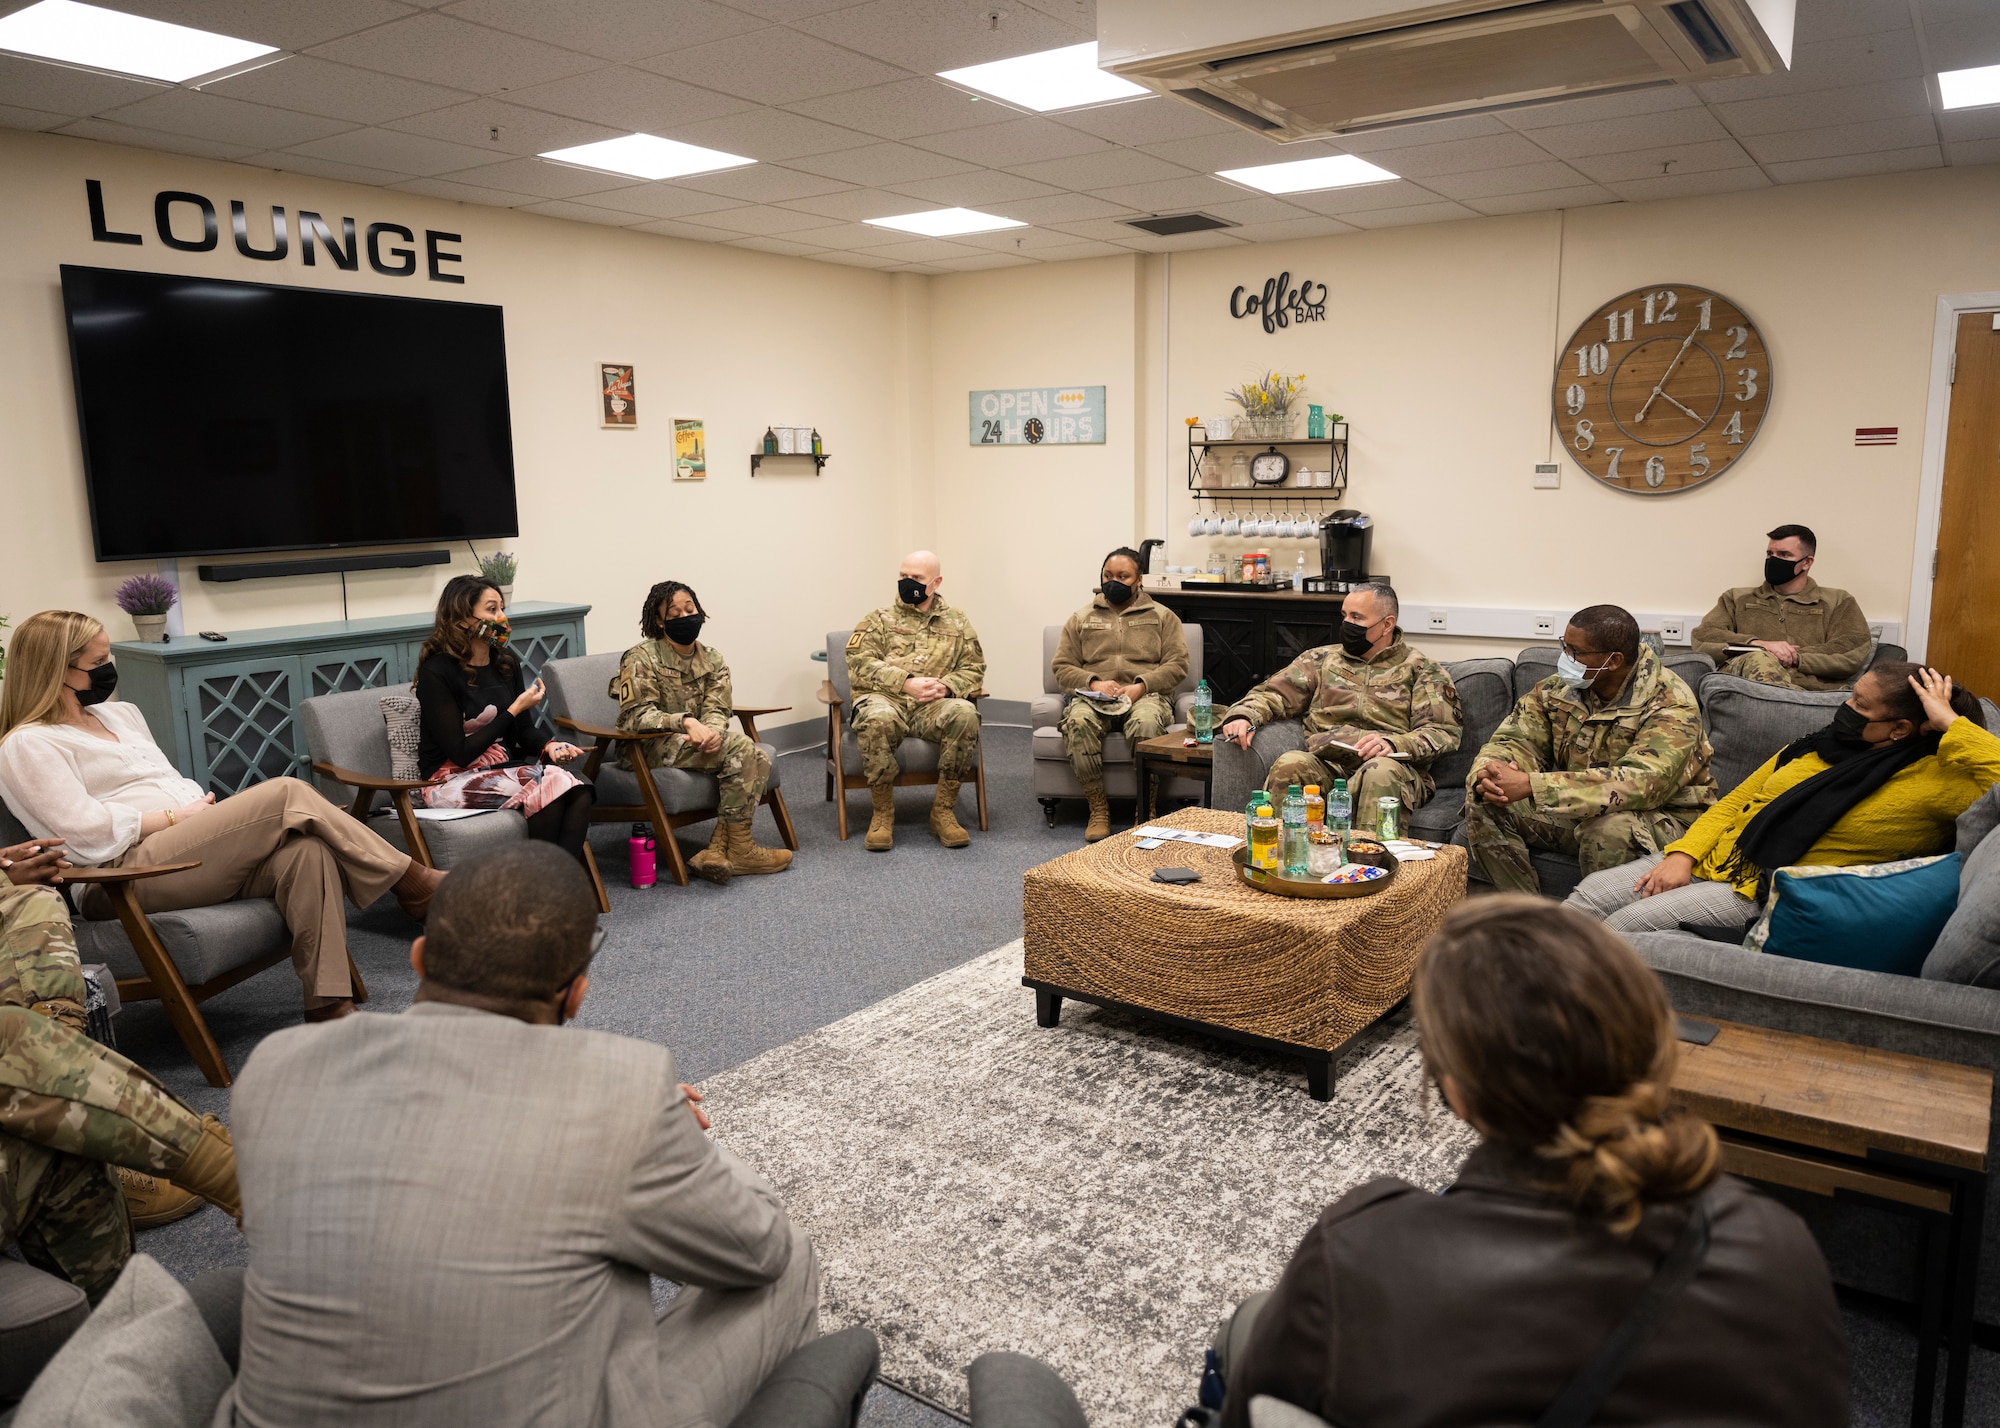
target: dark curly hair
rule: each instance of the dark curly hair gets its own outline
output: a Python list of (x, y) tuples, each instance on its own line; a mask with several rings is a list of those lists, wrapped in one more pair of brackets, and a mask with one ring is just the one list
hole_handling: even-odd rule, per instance
[(678, 581), (668, 580), (655, 584), (648, 593), (641, 614), (641, 629), (646, 638), (656, 640), (664, 639), (665, 610), (676, 593), (685, 591), (693, 601), (697, 612), (706, 618), (706, 613), (697, 594), (692, 587)]
[[(476, 678), (471, 658), (476, 640), (483, 638), (475, 628), (465, 628), (466, 623), (477, 620), (475, 612), (486, 591), (500, 588), (482, 575), (461, 574), (448, 581), (437, 603), (433, 630), (421, 648), (418, 661), (419, 668), (434, 653), (448, 653), (456, 660), (470, 685)], [(493, 645), (492, 664), (502, 677), (511, 678), (519, 659), (509, 647)]]

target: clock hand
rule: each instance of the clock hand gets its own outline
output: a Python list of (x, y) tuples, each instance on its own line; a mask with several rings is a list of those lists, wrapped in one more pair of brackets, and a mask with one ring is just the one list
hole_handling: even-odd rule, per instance
[(1634, 424), (1642, 422), (1654, 399), (1664, 394), (1662, 389), (1677, 367), (1688, 346), (1692, 344), (1699, 329), (1690, 332), (1645, 403), (1634, 417)]
[(1669, 394), (1663, 391), (1659, 393), (1660, 397), (1698, 422), (1702, 419), (1689, 408), (1675, 399)]

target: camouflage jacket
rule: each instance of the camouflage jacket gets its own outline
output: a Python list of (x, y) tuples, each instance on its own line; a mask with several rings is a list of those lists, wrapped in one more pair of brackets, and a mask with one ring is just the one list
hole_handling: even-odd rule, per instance
[(1606, 701), (1587, 688), (1571, 690), (1553, 676), (1530, 688), (1477, 755), (1468, 784), (1486, 763), (1510, 760), (1529, 775), (1534, 812), (1586, 819), (1626, 809), (1700, 812), (1715, 801), (1717, 792), (1709, 767), (1711, 753), (1693, 692), (1644, 645), (1634, 675), (1615, 700)]
[(1796, 686), (1810, 690), (1844, 689), (1859, 673), (1874, 641), (1856, 600), (1846, 591), (1820, 586), (1808, 578), (1804, 588), (1793, 594), (1781, 594), (1767, 583), (1728, 590), (1694, 630), (1691, 641), (1695, 650), (1708, 655), (1719, 665), (1728, 662), (1727, 646), (1756, 640), (1785, 642), (1799, 645), (1798, 665), (1791, 675)]
[(1189, 672), (1189, 653), (1180, 618), (1140, 589), (1124, 607), (1114, 607), (1100, 594), (1068, 619), (1063, 628), (1052, 664), (1057, 686), (1066, 691), (1084, 688), (1093, 680), (1112, 679), (1122, 684), (1141, 683), (1147, 692), (1171, 696)]
[[(712, 730), (725, 731), (734, 712), (730, 669), (718, 651), (699, 642), (690, 656), (683, 656), (664, 640), (646, 640), (626, 651), (607, 691), (620, 705), (617, 727), (621, 732), (670, 729), (674, 738), (684, 737), (684, 718), (692, 716)], [(620, 744), (617, 763), (629, 767), (629, 745)]]
[(867, 614), (852, 631), (845, 650), (850, 685), (855, 695), (877, 694), (908, 701), (902, 686), (907, 679), (923, 676), (941, 679), (956, 697), (966, 698), (983, 690), (985, 660), (979, 638), (965, 614), (936, 595), (928, 613), (899, 602)]
[(1464, 717), (1453, 679), (1442, 666), (1406, 645), (1399, 628), (1390, 644), (1370, 659), (1356, 659), (1334, 644), (1302, 652), (1286, 669), (1254, 688), (1223, 714), (1217, 725), (1242, 717), (1256, 727), (1277, 719), (1301, 718), (1308, 750), (1348, 771), (1361, 761), (1332, 742), (1351, 743), (1367, 732), (1382, 735), (1397, 751), (1409, 754), (1412, 767), (1424, 772), (1435, 759), (1460, 747)]

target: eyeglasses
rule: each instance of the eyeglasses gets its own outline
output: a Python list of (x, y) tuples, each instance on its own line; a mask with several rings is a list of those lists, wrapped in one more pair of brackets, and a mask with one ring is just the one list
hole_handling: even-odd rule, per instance
[(1580, 663), (1594, 657), (1600, 657), (1612, 652), (1575, 650), (1564, 641), (1559, 644), (1560, 651)]

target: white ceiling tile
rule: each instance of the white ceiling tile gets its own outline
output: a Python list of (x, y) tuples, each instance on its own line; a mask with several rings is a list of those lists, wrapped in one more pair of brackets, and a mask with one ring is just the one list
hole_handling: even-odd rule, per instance
[(1164, 96), (1148, 96), (1117, 103), (1053, 116), (1066, 125), (1122, 145), (1135, 147), (1197, 137), (1240, 134), (1244, 131), (1193, 104)]
[(1191, 170), (1134, 150), (1115, 149), (1103, 152), (1010, 167), (1026, 177), (1062, 188), (1089, 192), (1110, 187), (1192, 177)]
[(1426, 187), (1446, 197), (1463, 201), (1512, 194), (1523, 194), (1570, 188), (1595, 187), (1593, 181), (1563, 163), (1547, 159), (1539, 163), (1476, 170), (1464, 173), (1427, 176), (1424, 181)]
[(552, 150), (621, 136), (629, 131), (487, 98), (477, 99), (390, 122), (390, 129), (469, 146), (484, 151), (492, 161), (508, 156), (528, 157)]
[(726, 116), (671, 128), (663, 136), (765, 162), (779, 162), (803, 156), (868, 145), (877, 141), (870, 135), (779, 109), (761, 107)]
[(980, 170), (964, 174), (891, 185), (893, 191), (928, 202), (945, 205), (980, 208), (995, 203), (1061, 194), (1061, 190), (1013, 174), (995, 170)]
[(1624, 119), (1535, 129), (1529, 136), (1548, 153), (1564, 158), (1659, 148), (1663, 146), (1728, 139), (1729, 133), (1707, 109), (1693, 108)]
[(761, 236), (773, 236), (825, 225), (819, 217), (789, 209), (765, 205), (748, 205), (688, 217), (684, 220), (697, 226), (717, 228), (733, 233)]
[(1908, 0), (1809, 0), (1798, 7), (1796, 42), (1802, 44), (1857, 35), (1871, 34), (1908, 28), (1910, 24)]
[(678, 182), (649, 182), (589, 195), (587, 200), (590, 204), (646, 218), (678, 218), (740, 206), (751, 200), (694, 190)]
[(1077, 241), (1074, 235), (1051, 229), (1031, 227), (985, 233), (957, 235), (950, 240), (989, 251), (1033, 253), (1042, 248), (1072, 245)]
[(104, 119), (71, 120), (64, 116), (49, 116), (52, 123), (37, 127), (54, 128), (61, 126), (59, 132), (75, 137), (221, 160), (237, 160), (258, 152), (261, 146), (226, 143), (128, 126)]
[(884, 244), (872, 250), (875, 255), (901, 262), (926, 262), (940, 259), (980, 256), (982, 251), (961, 244), (935, 239), (921, 239)]
[(884, 230), (859, 223), (836, 223), (827, 226), (794, 230), (788, 235), (797, 241), (811, 244), (823, 249), (858, 250), (880, 247), (884, 238)]
[(591, 0), (587, 3), (551, 4), (546, 0), (457, 0), (442, 7), (447, 15), (615, 62), (764, 29), (765, 21), (708, 0)]
[(1007, 9), (999, 26), (990, 24), (991, 0), (865, 0), (834, 12), (797, 20), (793, 27), (850, 49), (916, 72), (931, 73), (1078, 44), (1095, 38), (1095, 30), (1082, 30), (1030, 9)]
[(1950, 164), (1963, 166), (2000, 163), (2000, 137), (1948, 143), (1945, 148)]
[(1931, 112), (1926, 86), (1918, 80), (1897, 80), (1776, 98), (1713, 105), (1713, 111), (1738, 137), (1839, 124), (1903, 117)]
[(1596, 182), (1625, 181), (1730, 169), (1753, 166), (1753, 161), (1736, 139), (1726, 139), (1702, 143), (1666, 146), (1607, 155), (1584, 156), (1569, 161), (1572, 168)]
[(569, 200), (545, 200), (519, 206), (521, 211), (577, 222), (584, 222), (613, 227), (630, 227), (648, 221), (644, 216)]
[(1101, 242), (1084, 241), (1038, 250), (1036, 256), (1045, 263), (1122, 255), (1135, 251), (1122, 245)]
[(708, 243), (718, 243), (729, 235), (721, 230), (699, 227), (679, 219), (657, 219), (637, 224), (627, 231), (642, 232)]
[(891, 264), (885, 271), (924, 276), (942, 276), (948, 270), (920, 263), (906, 263), (900, 262)]
[(70, 116), (43, 111), (21, 108), (12, 105), (0, 104), (0, 127), (31, 131), (52, 130), (70, 122)]
[(1483, 214), (1494, 215), (1586, 207), (1620, 201), (1614, 193), (1595, 184), (1582, 187), (1566, 187), (1538, 192), (1528, 192), (1464, 199), (1465, 205)]
[[(1527, 164), (1548, 159), (1549, 152), (1539, 145), (1540, 131), (1533, 140), (1518, 133), (1504, 131), (1498, 134), (1431, 144), (1400, 147), (1386, 152), (1355, 150), (1400, 177), (1419, 178), (1438, 173), (1465, 173), (1477, 168)], [(1610, 126), (1601, 124), (1590, 127), (1603, 128)]]
[(1947, 141), (1955, 141), (2000, 138), (2000, 105), (1978, 109), (1947, 112), (1937, 116), (1943, 138)]
[(766, 104), (786, 105), (823, 95), (888, 83), (910, 77), (903, 71), (790, 29), (776, 28), (665, 53), (637, 62), (647, 70)]
[(736, 202), (773, 203), (841, 192), (853, 187), (845, 182), (779, 165), (759, 164), (751, 166), (675, 180), (673, 185), (693, 192), (721, 196)]
[(2000, 12), (1982, 0), (1979, 12), (1948, 23), (1926, 26), (1926, 39), (1933, 64), (1940, 70), (1977, 67), (2000, 63)]
[(979, 99), (928, 77), (909, 79), (797, 102), (786, 107), (795, 112), (889, 139), (905, 139), (995, 123), (1007, 123), (1018, 117), (1018, 112), (996, 103)]
[(1241, 202), (1262, 196), (1247, 189), (1203, 174), (1149, 183), (1106, 187), (1095, 191), (1094, 196), (1142, 213), (1166, 213), (1198, 208), (1211, 211), (1217, 206)]
[(268, 151), (250, 156), (242, 162), (256, 167), (309, 175), (351, 183), (385, 188), (392, 184), (416, 176), (377, 168), (281, 151)]
[(1090, 36), (1096, 34), (1096, 17), (1095, 0), (1023, 0), (1029, 7), (1042, 13), (1076, 26)]
[(642, 181), (567, 166), (536, 158), (516, 158), (455, 172), (448, 175), (451, 179), (471, 185), (531, 194), (545, 198), (572, 198), (586, 194), (631, 187)]
[(1240, 226), (1299, 220), (1319, 217), (1277, 198), (1259, 196), (1218, 204), (1203, 204), (1201, 211)]
[(1322, 216), (1312, 216), (1277, 221), (1246, 224), (1229, 231), (1236, 237), (1246, 242), (1259, 243), (1291, 241), (1353, 232), (1358, 231), (1353, 225), (1334, 218)]
[(106, 75), (0, 54), (0, 94), (11, 104), (45, 112), (83, 117), (170, 92), (167, 86)]
[(447, 16), (426, 11), (311, 48), (317, 57), (481, 94), (492, 94), (531, 87), (599, 67), (591, 57)]
[(724, 246), (789, 256), (809, 256), (824, 251), (805, 243), (770, 237), (749, 237), (743, 238), (725, 239)]
[(1935, 144), (1926, 147), (1766, 165), (1772, 176), (1781, 183), (1813, 182), (1865, 175), (1933, 168), (1942, 166), (1942, 154)]
[(1508, 110), (1496, 117), (1508, 127), (1523, 131), (1562, 125), (1598, 122), (1699, 107), (1698, 97), (1685, 87), (1669, 84), (1664, 86), (1618, 94), (1588, 96)]
[(1458, 141), (1509, 132), (1506, 126), (1492, 115), (1474, 115), (1391, 126), (1359, 133), (1343, 135), (1331, 141), (1343, 150), (1359, 153)]
[(428, 137), (378, 128), (356, 130), (288, 147), (288, 152), (320, 159), (399, 172), (406, 175), (430, 176), (462, 170), (493, 159), (489, 151)]
[(1925, 115), (1755, 136), (1744, 139), (1744, 146), (1764, 164), (1833, 157), (1843, 155), (1919, 148), (1937, 143), (1937, 132), (1929, 115)]
[(470, 97), (465, 92), (334, 63), (302, 54), (204, 87), (206, 92), (362, 124), (378, 124), (461, 102)]
[(612, 127), (622, 133), (639, 132), (662, 134), (668, 129), (750, 109), (748, 101), (629, 67), (615, 66), (508, 94), (508, 102)]
[(1475, 211), (1458, 204), (1446, 201), (1400, 208), (1377, 209), (1353, 214), (1347, 220), (1359, 228), (1372, 229), (1407, 226), (1423, 223), (1475, 218), (1479, 216)]
[(123, 124), (231, 144), (248, 144), (261, 148), (279, 148), (323, 138), (354, 127), (343, 121), (302, 114), (186, 89), (171, 89), (113, 110), (102, 116)]
[(989, 269), (1036, 266), (1036, 260), (1024, 256), (990, 253), (980, 257), (956, 259), (936, 260), (936, 266), (952, 272), (975, 271)]
[(1793, 68), (1770, 75), (1747, 76), (1695, 86), (1697, 94), (1711, 103), (1737, 102), (1901, 78), (1922, 78), (1924, 69), (1914, 30), (1849, 37), (1795, 47)]
[(912, 145), (990, 167), (1013, 167), (1034, 162), (1108, 150), (1113, 147), (1101, 139), (1040, 117), (1021, 117), (1002, 123), (912, 139)]
[(391, 185), (392, 189), (453, 201), (501, 207), (514, 207), (537, 202), (535, 195), (482, 187), (442, 178), (415, 178)]
[(1772, 187), (1771, 181), (1756, 167), (1738, 168), (1666, 175), (1608, 182), (1604, 185), (1621, 198), (1631, 201), (1686, 198)]
[(791, 167), (861, 185), (884, 185), (969, 172), (977, 166), (902, 144), (882, 143), (794, 160)]
[(1311, 141), (1280, 146), (1261, 136), (1238, 130), (1230, 132), (1143, 145), (1143, 152), (1200, 172), (1212, 173), (1220, 170), (1268, 165), (1345, 152), (1334, 145)]
[(1350, 214), (1383, 209), (1419, 207), (1437, 202), (1440, 196), (1417, 184), (1406, 180), (1309, 193), (1287, 195), (1286, 202), (1318, 214), (1345, 218)]
[(1089, 195), (1065, 193), (1019, 200), (1001, 200), (988, 205), (987, 211), (1032, 224), (1047, 224), (1116, 216), (1133, 211), (1125, 206)]
[(812, 260), (835, 263), (844, 266), (878, 270), (894, 267), (894, 261), (863, 253), (816, 250), (811, 256)]
[(841, 8), (855, 0), (727, 0), (731, 7), (773, 22), (788, 22)]
[(854, 188), (829, 194), (782, 201), (780, 206), (804, 213), (818, 215), (825, 222), (854, 222), (912, 211), (912, 200), (905, 195), (875, 188)]
[(117, 0), (111, 8), (296, 51), (409, 15), (411, 10), (390, 0), (314, 0), (310, 3), (272, 3), (268, 0)]
[(1146, 235), (1117, 220), (1100, 218), (1071, 222), (1065, 222), (1048, 225), (1049, 231), (1062, 233), (1074, 238), (1129, 245)]

